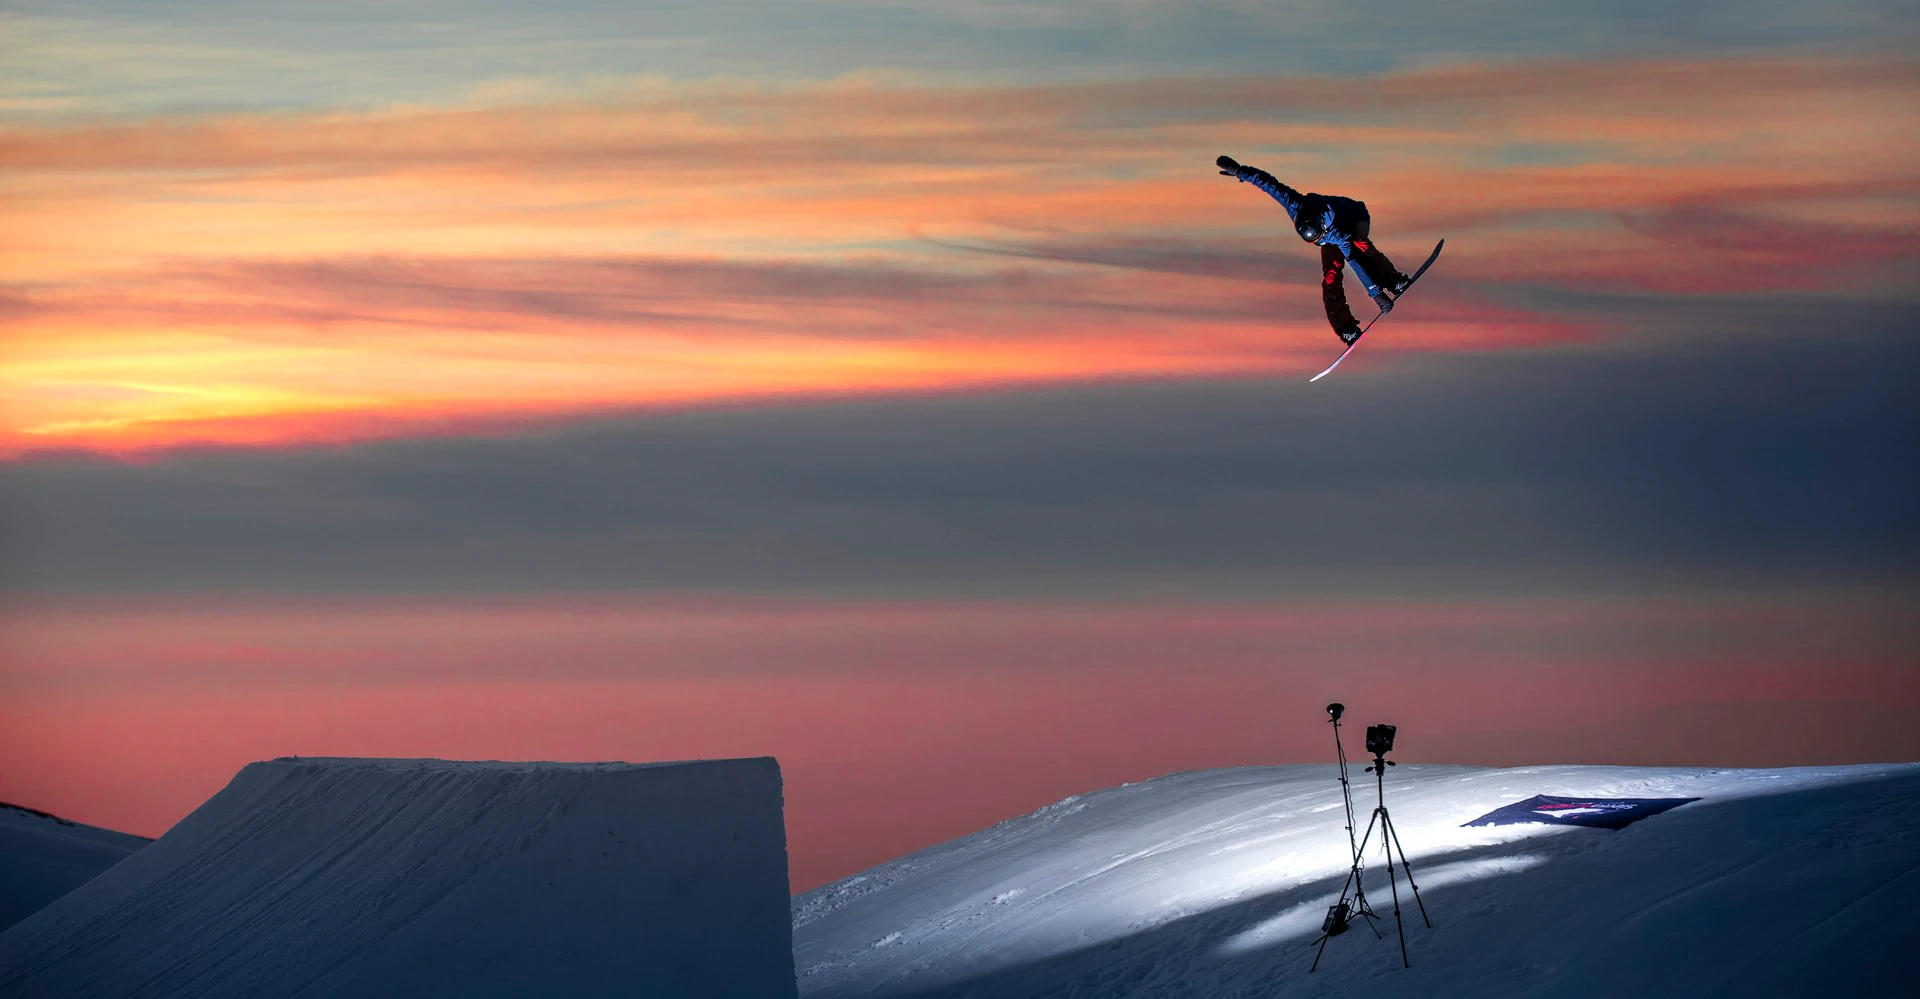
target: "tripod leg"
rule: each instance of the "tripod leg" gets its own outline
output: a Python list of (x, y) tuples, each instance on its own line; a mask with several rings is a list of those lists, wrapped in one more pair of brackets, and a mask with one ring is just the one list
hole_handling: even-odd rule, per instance
[(1351, 874), (1354, 901), (1353, 913), (1365, 919), (1368, 926), (1375, 934), (1377, 939), (1383, 938), (1375, 921), (1377, 917), (1366, 900), (1363, 883), (1364, 853), (1364, 846), (1373, 829), (1373, 822), (1371, 818), (1366, 834), (1358, 843), (1353, 845), (1354, 855), (1354, 865)]
[(1318, 947), (1314, 960), (1310, 966), (1309, 972), (1312, 973), (1317, 969), (1317, 964), (1324, 952), (1327, 941), (1330, 939), (1331, 933), (1323, 932), (1320, 938)]
[(1390, 839), (1394, 847), (1400, 854), (1401, 862), (1409, 877), (1409, 883), (1426, 926), (1432, 928), (1431, 921), (1424, 909), (1424, 904), (1419, 894), (1410, 862), (1406, 858), (1404, 848), (1396, 831), (1388, 816), (1384, 829), (1384, 835)]
[[(1380, 816), (1377, 810), (1375, 815), (1371, 818), (1365, 834), (1360, 840), (1355, 853), (1354, 860), (1347, 877), (1343, 882), (1339, 900), (1346, 900), (1348, 886), (1356, 883), (1360, 867), (1360, 853), (1373, 833), (1375, 822)], [(1310, 967), (1310, 973), (1317, 969), (1317, 965), (1331, 936), (1331, 932), (1325, 932), (1321, 936), (1315, 958)]]
[(1376, 939), (1383, 939), (1381, 932), (1375, 922), (1376, 916), (1365, 902), (1364, 896), (1360, 895), (1356, 888), (1356, 897), (1355, 914), (1365, 919), (1368, 926), (1375, 933)]
[[(1331, 930), (1323, 931), (1318, 943), (1318, 947), (1314, 960), (1310, 966), (1310, 973), (1317, 969), (1317, 965), (1324, 951), (1327, 942), (1333, 934)], [(1352, 877), (1351, 869), (1347, 881), (1343, 883), (1340, 897), (1342, 901), (1346, 898), (1347, 890), (1347, 884), (1351, 883)]]
[[(1399, 901), (1397, 891), (1397, 880), (1394, 872), (1393, 855), (1390, 842), (1384, 831), (1385, 826), (1383, 822), (1383, 852), (1385, 856), (1388, 875), (1394, 903), (1394, 911), (1403, 958), (1403, 967), (1410, 968), (1410, 961), (1408, 957)], [(1384, 804), (1376, 808), (1375, 817), (1389, 822)]]

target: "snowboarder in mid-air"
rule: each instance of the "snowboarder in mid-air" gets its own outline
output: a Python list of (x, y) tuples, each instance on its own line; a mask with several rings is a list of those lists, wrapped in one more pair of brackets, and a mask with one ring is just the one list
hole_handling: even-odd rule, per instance
[[(1308, 380), (1317, 381), (1336, 369), (1371, 325), (1394, 308), (1396, 300), (1437, 261), (1446, 240), (1441, 240), (1418, 270), (1411, 277), (1399, 271), (1370, 239), (1370, 218), (1364, 203), (1344, 197), (1302, 194), (1262, 170), (1242, 165), (1224, 154), (1215, 160), (1222, 174), (1260, 186), (1286, 209), (1302, 239), (1321, 247), (1323, 300), (1329, 322), (1346, 347), (1327, 368)], [(1349, 262), (1381, 312), (1365, 326), (1359, 324), (1346, 303), (1342, 267)]]
[(1341, 268), (1348, 262), (1383, 315), (1393, 309), (1395, 299), (1414, 280), (1397, 269), (1369, 238), (1370, 217), (1364, 203), (1349, 198), (1299, 192), (1260, 169), (1240, 164), (1223, 154), (1216, 161), (1221, 173), (1262, 188), (1285, 208), (1301, 238), (1321, 248), (1323, 302), (1329, 322), (1342, 341), (1351, 346), (1364, 331), (1347, 304)]

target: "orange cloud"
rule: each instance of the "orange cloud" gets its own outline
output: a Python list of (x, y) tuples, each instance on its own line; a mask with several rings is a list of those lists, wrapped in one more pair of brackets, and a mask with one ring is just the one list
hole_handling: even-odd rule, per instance
[[(1190, 79), (965, 89), (840, 84), (789, 89), (659, 88), (573, 104), (73, 123), (0, 132), (0, 209), (5, 211), (0, 453), (74, 446), (134, 453), (191, 441), (278, 445), (506, 424), (627, 408), (849, 393), (947, 390), (1105, 378), (1199, 377), (1306, 371), (1336, 346), (1319, 315), (1311, 251), (1292, 243), (1277, 205), (1210, 172), (1211, 155), (1229, 150), (1303, 187), (1364, 197), (1383, 245), (1404, 262), (1446, 234), (1450, 256), (1416, 310), (1394, 319), (1393, 349), (1493, 349), (1598, 334), (1590, 320), (1493, 308), (1484, 289), (1502, 283), (1677, 294), (1855, 287), (1910, 276), (1919, 183), (1906, 140), (1920, 123), (1911, 62), (1826, 58), (1463, 66), (1362, 79)], [(1847, 240), (1874, 245), (1878, 271), (1820, 267)]]

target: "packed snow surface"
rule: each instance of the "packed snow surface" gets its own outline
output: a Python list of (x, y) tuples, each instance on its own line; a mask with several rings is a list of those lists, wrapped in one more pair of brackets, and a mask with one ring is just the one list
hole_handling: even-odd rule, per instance
[(780, 775), (772, 758), (665, 764), (466, 763), (425, 760), (286, 759), (254, 764), (159, 840), (0, 935), (0, 996), (718, 996), (764, 998), (794, 995)]
[(10, 926), (91, 879), (150, 841), (141, 837), (77, 823), (36, 810), (0, 802), (0, 931)]
[[(1920, 931), (1920, 765), (1747, 770), (1561, 766), (1503, 769), (1408, 765), (1388, 771), (1384, 797), (1433, 925), (1425, 926), (1403, 870), (1397, 886), (1412, 968), (1403, 970), (1387, 874), (1374, 839), (1363, 875), (1381, 939), (1362, 923), (1329, 941), (1318, 971), (1309, 973), (1320, 926), (1352, 863), (1337, 782), (1331, 765), (1236, 769), (1179, 774), (1077, 797), (799, 896), (792, 905), (800, 994), (807, 997), (1052, 997), (1503, 996), (1568, 994), (1730, 996), (1907, 994)], [(1535, 795), (1701, 798), (1619, 830), (1522, 825), (1462, 828), (1462, 822)], [(1364, 828), (1376, 803), (1376, 786), (1354, 765), (1357, 822)]]

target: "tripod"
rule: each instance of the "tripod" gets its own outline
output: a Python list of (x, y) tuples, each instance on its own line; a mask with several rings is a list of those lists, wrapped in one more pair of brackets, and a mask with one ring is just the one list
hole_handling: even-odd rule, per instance
[(1345, 707), (1337, 702), (1326, 706), (1333, 727), (1342, 797), (1353, 866), (1349, 875), (1353, 890), (1353, 901), (1348, 902), (1344, 888), (1340, 900), (1330, 908), (1323, 924), (1322, 944), (1327, 937), (1345, 932), (1355, 916), (1365, 918), (1378, 939), (1381, 935), (1374, 921), (1377, 917), (1366, 900), (1361, 875), (1363, 864), (1356, 835), (1356, 823), (1349, 778), (1348, 763), (1340, 736), (1340, 719)]
[[(1370, 928), (1374, 914), (1367, 907), (1359, 886), (1363, 853), (1377, 826), (1381, 831), (1381, 842), (1394, 903), (1394, 912), (1404, 967), (1410, 967), (1407, 951), (1393, 860), (1396, 850), (1408, 877), (1409, 884), (1426, 926), (1432, 928), (1418, 892), (1411, 866), (1384, 802), (1384, 770), (1395, 763), (1385, 760), (1383, 751), (1375, 753), (1374, 764), (1363, 771), (1375, 773), (1378, 801), (1365, 832), (1356, 845), (1352, 840), (1352, 813), (1349, 797), (1348, 830), (1353, 852), (1353, 865), (1343, 886), (1340, 899), (1329, 911), (1310, 972), (1315, 970), (1328, 940), (1345, 929), (1348, 913), (1357, 913), (1368, 918)], [(1353, 887), (1355, 902), (1350, 905), (1347, 901), (1348, 885)], [(1345, 792), (1344, 756), (1342, 752), (1343, 788)], [(1338, 745), (1336, 714), (1336, 741)]]

